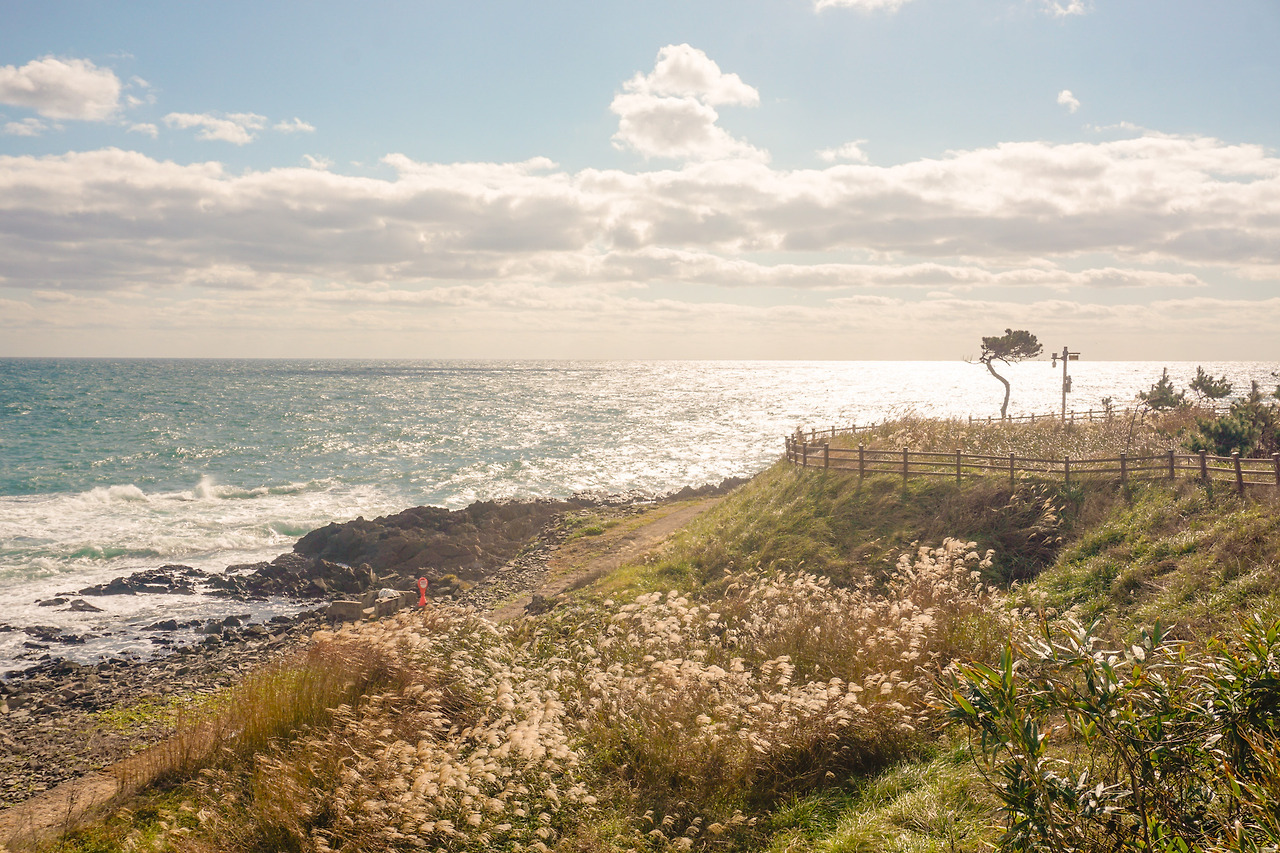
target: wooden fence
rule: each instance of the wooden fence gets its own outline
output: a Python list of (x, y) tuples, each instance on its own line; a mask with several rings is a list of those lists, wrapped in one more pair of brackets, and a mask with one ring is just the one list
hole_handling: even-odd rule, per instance
[(913, 476), (952, 477), (959, 483), (966, 476), (1008, 475), (1012, 486), (1020, 475), (1063, 478), (1068, 486), (1075, 477), (1115, 477), (1125, 486), (1132, 480), (1176, 479), (1180, 473), (1207, 483), (1214, 481), (1232, 482), (1242, 496), (1248, 486), (1271, 486), (1280, 491), (1280, 453), (1272, 454), (1271, 458), (1242, 458), (1237, 451), (1228, 457), (1209, 455), (1203, 451), (1197, 454), (1179, 454), (1171, 450), (1163, 454), (1148, 456), (1130, 456), (1124, 453), (1115, 458), (1085, 459), (1042, 459), (1027, 457), (948, 452), (869, 449), (860, 444), (857, 448), (832, 448), (829, 443), (811, 443), (799, 437), (787, 437), (786, 458), (798, 466), (856, 473), (860, 478), (873, 474), (897, 474), (905, 480)]

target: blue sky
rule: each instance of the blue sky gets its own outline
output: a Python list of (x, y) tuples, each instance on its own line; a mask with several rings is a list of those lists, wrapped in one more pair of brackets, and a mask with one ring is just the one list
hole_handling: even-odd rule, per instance
[(1274, 2), (1111, 2), (1107, 0), (848, 0), (610, 3), (0, 3), (0, 355), (811, 358), (962, 358), (1007, 326), (1032, 329), (1052, 349), (1067, 343), (1095, 358), (1276, 360), (1280, 302), (1280, 10)]

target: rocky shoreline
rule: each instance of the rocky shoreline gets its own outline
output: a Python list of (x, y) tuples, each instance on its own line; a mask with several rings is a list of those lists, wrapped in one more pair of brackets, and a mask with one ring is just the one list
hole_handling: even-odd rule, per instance
[[(431, 595), (487, 610), (539, 588), (546, 577), (548, 558), (574, 529), (565, 520), (576, 510), (611, 519), (641, 512), (659, 501), (689, 499), (723, 493), (744, 481), (732, 478), (716, 486), (689, 488), (659, 498), (649, 495), (578, 495), (565, 501), (482, 502), (457, 511), (422, 506), (377, 519), (326, 525), (301, 538), (292, 551), (266, 563), (231, 566), (221, 574), (209, 574), (184, 566), (163, 566), (82, 590), (53, 604), (93, 608), (88, 599), (104, 595), (141, 595), (155, 592), (218, 596), (231, 603), (281, 595), (316, 603), (316, 607), (295, 616), (276, 616), (266, 623), (247, 624), (236, 614), (194, 626), (163, 620), (149, 627), (162, 654), (146, 661), (123, 657), (83, 666), (54, 656), (56, 643), (75, 643), (74, 636), (32, 637), (50, 651), (34, 666), (0, 682), (0, 808), (20, 802), (63, 781), (112, 764), (168, 735), (181, 709), (230, 686), (246, 672), (307, 642), (316, 630), (329, 626), (327, 602), (381, 588), (412, 590), (417, 577), (428, 577)], [(189, 644), (178, 639), (181, 628), (199, 638)]]
[(182, 708), (229, 686), (246, 672), (305, 642), (317, 630), (328, 625), (320, 610), (259, 625), (229, 627), (194, 646), (185, 646), (164, 657), (143, 661), (120, 658), (85, 667), (63, 659), (49, 660), (0, 685), (0, 806), (12, 805), (68, 779), (106, 767), (166, 737)]

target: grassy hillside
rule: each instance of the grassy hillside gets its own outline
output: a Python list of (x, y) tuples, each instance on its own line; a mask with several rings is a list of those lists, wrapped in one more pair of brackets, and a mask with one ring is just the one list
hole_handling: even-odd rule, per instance
[[(302, 714), (288, 693), (247, 685), (222, 708), (253, 706), (272, 721), (250, 745), (238, 743), (234, 716), (192, 731), (162, 790), (143, 795), (132, 810), (63, 841), (65, 850), (567, 850), (976, 851), (1001, 842), (1013, 849), (1251, 849), (1267, 840), (1268, 769), (1280, 769), (1280, 732), (1267, 728), (1280, 706), (1280, 632), (1245, 617), (1275, 612), (1280, 529), (1274, 500), (1241, 500), (1190, 484), (1120, 490), (1115, 484), (1034, 482), (867, 479), (779, 464), (723, 500), (652, 557), (604, 578), (555, 611), (499, 627), (468, 611), (445, 608), (343, 631), (272, 675), (272, 684), (325, 682)], [(1036, 424), (1023, 437), (1043, 451), (1165, 440), (1159, 431), (1110, 424), (1095, 430)], [(884, 427), (886, 442), (955, 441), (966, 425), (911, 420)], [(1156, 814), (1143, 805), (1178, 772), (1180, 803)], [(993, 446), (1017, 437), (998, 426), (980, 439)], [(1142, 634), (1159, 617), (1175, 631)], [(1016, 833), (1006, 815), (1026, 817)]]

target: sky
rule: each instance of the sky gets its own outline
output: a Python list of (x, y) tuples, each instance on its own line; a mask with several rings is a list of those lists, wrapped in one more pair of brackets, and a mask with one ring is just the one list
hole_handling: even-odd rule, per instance
[(1099, 360), (1280, 360), (1280, 2), (1273, 0), (704, 0), (497, 2), (104, 2), (0, 0), (0, 356), (490, 358), (973, 359), (983, 337), (1025, 327), (1050, 349)]

